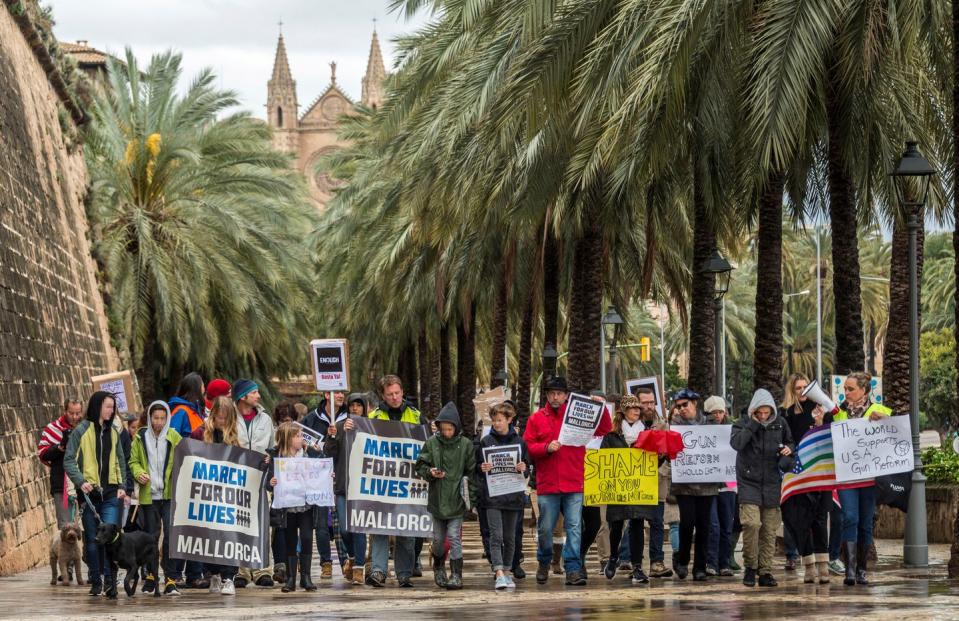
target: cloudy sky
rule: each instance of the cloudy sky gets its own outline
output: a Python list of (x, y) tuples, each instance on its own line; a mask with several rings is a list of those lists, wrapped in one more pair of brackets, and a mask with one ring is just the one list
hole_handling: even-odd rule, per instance
[(151, 54), (172, 48), (183, 53), (184, 74), (188, 78), (204, 67), (212, 67), (219, 77), (221, 87), (237, 91), (244, 107), (260, 118), (265, 117), (266, 83), (271, 75), (280, 20), (297, 91), (301, 115), (330, 81), (330, 61), (337, 61), (337, 81), (350, 97), (359, 100), (375, 18), (387, 70), (391, 69), (393, 58), (392, 37), (408, 32), (425, 23), (428, 16), (420, 15), (409, 21), (402, 16), (388, 11), (389, 0), (167, 0), (160, 2), (120, 0), (50, 0), (56, 22), (55, 33), (61, 41), (85, 40), (93, 47), (118, 55), (129, 45), (144, 64)]

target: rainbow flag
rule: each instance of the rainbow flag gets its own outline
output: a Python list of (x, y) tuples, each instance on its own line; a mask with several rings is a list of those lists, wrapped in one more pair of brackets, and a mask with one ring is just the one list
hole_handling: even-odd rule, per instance
[(797, 448), (795, 466), (792, 471), (785, 474), (782, 482), (781, 503), (793, 495), (810, 492), (834, 490), (837, 486), (832, 440), (829, 424), (812, 428), (802, 437)]

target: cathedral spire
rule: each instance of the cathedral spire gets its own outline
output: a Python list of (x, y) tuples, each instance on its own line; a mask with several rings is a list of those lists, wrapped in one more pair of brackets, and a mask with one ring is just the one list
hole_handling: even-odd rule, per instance
[(386, 73), (380, 46), (377, 33), (374, 25), (366, 73), (362, 81), (362, 93), (361, 100), (363, 105), (370, 108), (378, 108), (382, 105), (384, 98), (384, 84), (386, 77)]
[[(290, 69), (284, 39), (281, 30), (278, 39), (272, 76), (270, 82), (278, 86), (282, 83), (293, 83), (292, 75)], [(280, 24), (282, 28), (282, 22)]]
[[(298, 105), (296, 93), (296, 83), (293, 79), (289, 64), (283, 35), (281, 29), (278, 39), (272, 76), (268, 82), (267, 89), (267, 116), (269, 125), (275, 129), (284, 130), (290, 130), (296, 128), (298, 121)], [(276, 147), (285, 150), (293, 150), (295, 146), (292, 142), (296, 136), (284, 137), (274, 132), (274, 142)]]

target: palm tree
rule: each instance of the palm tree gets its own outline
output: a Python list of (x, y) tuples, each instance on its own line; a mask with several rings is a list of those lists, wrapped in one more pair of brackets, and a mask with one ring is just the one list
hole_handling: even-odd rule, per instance
[(302, 240), (315, 225), (315, 211), (309, 206), (301, 179), (291, 171), (289, 158), (271, 149), (269, 128), (246, 113), (224, 114), (238, 102), (232, 92), (216, 90), (214, 73), (206, 69), (179, 95), (180, 55), (170, 53), (154, 56), (144, 72), (129, 49), (124, 63), (110, 62), (108, 70), (109, 86), (96, 95), (92, 109), (92, 122), (86, 131), (86, 155), (93, 190), (90, 215), (96, 240), (95, 251), (105, 270), (111, 291), (109, 313), (122, 348), (129, 351), (144, 394), (149, 399), (163, 394), (183, 369), (259, 376), (263, 379), (303, 369), (311, 321), (309, 255)]

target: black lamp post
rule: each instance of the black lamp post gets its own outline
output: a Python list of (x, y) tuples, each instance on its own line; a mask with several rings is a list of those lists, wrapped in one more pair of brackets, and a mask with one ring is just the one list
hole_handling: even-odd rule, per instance
[(725, 397), (722, 382), (723, 354), (722, 350), (723, 338), (723, 297), (728, 291), (733, 267), (725, 258), (720, 255), (717, 248), (701, 268), (702, 273), (715, 275), (715, 281), (713, 301), (715, 326), (714, 327), (714, 361), (713, 394)]
[(540, 391), (540, 396), (539, 403), (541, 408), (545, 403), (545, 384), (555, 376), (557, 362), (559, 355), (552, 342), (547, 342), (541, 354), (543, 370)]
[(499, 386), (503, 386), (505, 390), (508, 386), (508, 373), (506, 369), (502, 368), (494, 375), (493, 379), (494, 383), (494, 387)]
[(601, 364), (601, 387), (603, 392), (607, 394), (607, 379), (605, 349), (607, 340), (611, 343), (610, 357), (611, 361), (615, 360), (616, 352), (615, 348), (619, 327), (625, 322), (613, 306), (609, 306), (606, 314), (602, 317), (601, 324), (601, 356), (600, 360)]
[(923, 473), (920, 452), (918, 415), (919, 349), (918, 248), (918, 232), (922, 226), (922, 211), (926, 201), (932, 177), (937, 172), (918, 150), (916, 141), (907, 141), (905, 150), (892, 176), (900, 205), (907, 218), (910, 307), (909, 323), (910, 333), (910, 418), (913, 445), (914, 467), (905, 528), (903, 560), (907, 567), (928, 567), (928, 546), (926, 526), (925, 477)]

